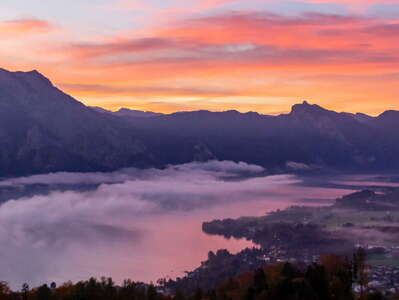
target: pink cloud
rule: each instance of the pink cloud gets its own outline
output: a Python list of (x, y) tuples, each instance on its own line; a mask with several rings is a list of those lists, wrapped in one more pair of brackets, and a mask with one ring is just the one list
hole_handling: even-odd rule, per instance
[(18, 19), (0, 22), (0, 34), (8, 34), (12, 35), (16, 34), (37, 33), (45, 33), (50, 31), (54, 29), (54, 26), (48, 22), (40, 19), (31, 18), (29, 19)]

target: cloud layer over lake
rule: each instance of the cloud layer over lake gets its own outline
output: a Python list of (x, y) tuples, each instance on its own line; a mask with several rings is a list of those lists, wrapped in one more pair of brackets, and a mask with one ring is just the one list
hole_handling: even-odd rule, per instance
[[(52, 191), (47, 195), (36, 195), (7, 201), (0, 206), (0, 278), (18, 285), (25, 281), (36, 285), (46, 280), (60, 280), (85, 278), (87, 274), (99, 276), (101, 271), (105, 269), (97, 270), (93, 267), (101, 259), (106, 266), (113, 263), (121, 264), (135, 248), (139, 248), (143, 240), (148, 238), (144, 222), (155, 222), (170, 215), (182, 214), (235, 202), (256, 200), (268, 194), (278, 193), (279, 186), (293, 184), (299, 181), (295, 177), (287, 175), (273, 176), (266, 176), (265, 171), (262, 167), (241, 163), (212, 161), (207, 163), (193, 163), (169, 167), (163, 170), (151, 169), (147, 170), (127, 169), (111, 173), (58, 173), (10, 179), (0, 182), (0, 188), (25, 188), (31, 185), (64, 185), (71, 186), (80, 184), (95, 185), (94, 189), (87, 191)], [(69, 275), (75, 278), (64, 278)]]

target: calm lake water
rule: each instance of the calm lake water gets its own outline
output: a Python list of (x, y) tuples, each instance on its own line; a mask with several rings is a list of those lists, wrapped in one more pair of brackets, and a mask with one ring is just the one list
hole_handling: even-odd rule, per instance
[[(55, 281), (59, 284), (68, 280), (77, 281), (91, 277), (110, 276), (117, 282), (129, 278), (138, 281), (155, 282), (158, 278), (183, 276), (184, 272), (198, 267), (210, 250), (227, 249), (233, 253), (254, 245), (245, 240), (226, 239), (222, 237), (205, 235), (201, 230), (202, 222), (217, 219), (245, 216), (260, 216), (272, 210), (283, 209), (292, 205), (326, 205), (336, 198), (353, 191), (355, 184), (361, 186), (363, 182), (385, 185), (382, 181), (376, 182), (369, 176), (360, 177), (324, 178), (315, 181), (290, 175), (268, 176), (230, 180), (221, 179), (216, 175), (201, 172), (192, 172), (186, 177), (179, 173), (157, 175), (115, 184), (103, 184), (95, 192), (56, 192), (48, 196), (37, 196), (8, 202), (0, 207), (0, 249), (3, 254), (0, 258), (0, 280), (6, 280), (16, 287), (26, 281), (32, 286), (45, 282)], [(345, 187), (345, 182), (350, 182), (350, 187)]]

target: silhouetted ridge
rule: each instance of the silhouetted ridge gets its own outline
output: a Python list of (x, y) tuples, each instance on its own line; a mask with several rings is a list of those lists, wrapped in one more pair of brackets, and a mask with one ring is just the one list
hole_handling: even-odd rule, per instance
[(140, 118), (144, 117), (145, 118), (158, 116), (162, 115), (161, 113), (157, 113), (148, 111), (144, 111), (136, 110), (125, 108), (121, 108), (117, 111), (112, 113), (118, 116), (129, 117), (135, 117), (135, 118), (139, 117)]
[(113, 112), (86, 106), (58, 89), (45, 77), (37, 71), (23, 72), (11, 72), (0, 68), (0, 177), (59, 171), (105, 171), (128, 167), (162, 167), (169, 164), (176, 164), (213, 159), (245, 162), (260, 165), (271, 171), (286, 172), (288, 166), (300, 166), (301, 170), (335, 169), (350, 171), (399, 170), (399, 140), (396, 128), (399, 121), (399, 111), (388, 111), (375, 118), (362, 114), (338, 113), (307, 102), (294, 105), (290, 113), (277, 116), (261, 115), (254, 112), (243, 113), (233, 110), (223, 112), (197, 111), (164, 114), (126, 109)]
[(379, 115), (378, 118), (383, 119), (389, 119), (397, 121), (399, 121), (399, 111), (392, 110), (388, 110)]

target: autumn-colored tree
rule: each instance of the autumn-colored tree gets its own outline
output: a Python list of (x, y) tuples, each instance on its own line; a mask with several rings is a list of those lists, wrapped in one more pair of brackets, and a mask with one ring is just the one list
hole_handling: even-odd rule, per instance
[(353, 300), (352, 285), (352, 264), (345, 257), (341, 257), (336, 255), (324, 255), (320, 257), (320, 264), (325, 268), (328, 275), (329, 288), (330, 292), (330, 300)]

